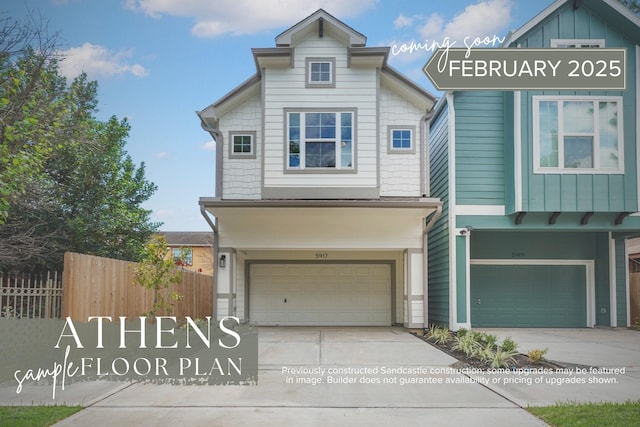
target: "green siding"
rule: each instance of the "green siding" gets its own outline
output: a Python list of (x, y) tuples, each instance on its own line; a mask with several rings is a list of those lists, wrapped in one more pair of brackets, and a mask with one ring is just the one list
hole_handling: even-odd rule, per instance
[[(599, 2), (584, 1), (580, 8), (574, 11), (570, 1), (528, 33), (512, 44), (527, 48), (549, 48), (551, 39), (559, 38), (576, 39), (605, 39), (606, 48), (622, 47), (627, 49), (627, 91), (523, 91), (521, 99), (522, 121), (522, 169), (523, 173), (522, 210), (529, 212), (634, 212), (638, 210), (638, 193), (636, 143), (636, 77), (637, 73), (635, 45), (638, 37), (637, 26), (634, 34), (623, 34), (628, 24), (617, 17), (613, 24), (603, 20), (615, 16)], [(623, 96), (624, 174), (533, 174), (533, 128), (532, 99), (533, 95), (558, 95)], [(509, 194), (506, 199), (510, 201), (513, 195)]]
[(456, 204), (481, 205), (505, 205), (505, 194), (504, 169), (505, 165), (504, 138), (504, 93), (491, 91), (456, 92), (454, 97), (456, 116), (455, 120), (456, 126)]
[(617, 327), (627, 327), (627, 282), (628, 262), (625, 256), (625, 248), (626, 246), (625, 239), (615, 239), (615, 251), (616, 255), (615, 259), (616, 277), (616, 299), (617, 321)]
[(565, 265), (471, 265), (471, 327), (583, 327), (587, 326), (586, 270), (585, 266)]
[(438, 116), (432, 120), (430, 132), (430, 170), (431, 196), (439, 198), (443, 201), (443, 213), (432, 229), (428, 237), (428, 303), (429, 323), (434, 323), (449, 327), (449, 265), (450, 259), (449, 246), (449, 192), (448, 153), (449, 142), (448, 125), (448, 112), (446, 104)]
[(467, 250), (466, 246), (467, 238), (463, 236), (456, 236), (456, 257), (457, 261), (456, 266), (456, 321), (459, 323), (465, 323), (468, 321), (466, 309), (467, 293), (467, 278), (466, 261), (467, 257), (466, 250)]

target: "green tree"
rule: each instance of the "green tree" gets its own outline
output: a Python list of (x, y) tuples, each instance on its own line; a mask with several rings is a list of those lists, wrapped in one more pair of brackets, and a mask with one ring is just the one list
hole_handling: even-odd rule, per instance
[(0, 53), (0, 79), (0, 269), (62, 268), (63, 252), (71, 251), (136, 261), (140, 258), (143, 245), (160, 224), (150, 222), (150, 212), (141, 206), (155, 192), (156, 186), (145, 178), (144, 163), (137, 167), (125, 149), (130, 127), (127, 121), (112, 117), (106, 121), (97, 120), (97, 83), (87, 79), (86, 75), (80, 75), (69, 84), (59, 73), (58, 59), (55, 55), (55, 39), (44, 38), (42, 28), (32, 25), (20, 25), (8, 19), (0, 22)]
[(176, 264), (172, 258), (167, 256), (167, 244), (165, 238), (159, 235), (154, 235), (144, 247), (142, 258), (135, 270), (134, 275), (134, 283), (154, 291), (154, 301), (150, 310), (141, 314), (145, 316), (155, 317), (159, 311), (164, 311), (169, 315), (172, 311), (173, 301), (177, 301), (182, 299), (182, 295), (174, 291), (170, 291), (167, 289), (173, 285), (179, 285), (182, 281), (182, 271)]

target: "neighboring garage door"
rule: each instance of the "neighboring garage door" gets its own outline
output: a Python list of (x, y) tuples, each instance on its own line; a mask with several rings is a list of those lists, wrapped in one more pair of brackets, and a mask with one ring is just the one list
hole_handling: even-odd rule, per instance
[(389, 264), (299, 264), (250, 264), (249, 313), (250, 322), (256, 325), (329, 325), (352, 326), (391, 326), (391, 269)]
[(471, 327), (587, 327), (586, 267), (579, 265), (475, 265), (471, 264)]

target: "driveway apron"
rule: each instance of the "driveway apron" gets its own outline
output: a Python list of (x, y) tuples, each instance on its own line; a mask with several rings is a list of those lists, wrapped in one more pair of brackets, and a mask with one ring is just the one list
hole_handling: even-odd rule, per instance
[(256, 386), (180, 386), (145, 384), (132, 384), (96, 401), (89, 407), (55, 425), (103, 427), (117, 425), (164, 426), (182, 425), (195, 426), (360, 426), (387, 426), (395, 422), (405, 426), (432, 425), (439, 426), (476, 425), (507, 426), (539, 426), (545, 424), (512, 402), (481, 383), (481, 377), (462, 373), (451, 366), (457, 361), (399, 327), (350, 328), (332, 327), (259, 327), (259, 378)]

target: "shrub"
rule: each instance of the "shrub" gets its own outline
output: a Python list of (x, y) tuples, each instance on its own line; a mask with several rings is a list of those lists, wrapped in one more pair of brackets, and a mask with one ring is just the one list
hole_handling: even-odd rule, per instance
[(492, 358), (490, 360), (490, 366), (493, 368), (497, 368), (508, 367), (510, 362), (515, 362), (514, 357), (518, 352), (512, 351), (506, 351), (499, 347), (493, 354)]
[(460, 328), (456, 333), (456, 334), (458, 337), (462, 337), (468, 334), (469, 332), (469, 330), (464, 328)]
[(494, 346), (489, 344), (483, 346), (479, 345), (476, 348), (475, 355), (481, 362), (485, 363), (489, 363), (495, 357)]
[(462, 351), (465, 355), (470, 356), (476, 355), (478, 351), (481, 347), (478, 342), (475, 338), (475, 334), (466, 334), (462, 336), (456, 336), (454, 345), (452, 346), (452, 350), (457, 350)]
[(429, 336), (428, 338), (433, 340), (436, 344), (441, 345), (446, 344), (449, 340), (451, 336), (451, 332), (447, 329), (441, 327), (429, 328)]
[(548, 348), (544, 348), (546, 349), (536, 349), (528, 351), (528, 357), (530, 362), (533, 363), (538, 363), (544, 360), (544, 355), (548, 352)]
[(518, 347), (518, 344), (509, 337), (508, 337), (503, 340), (501, 347), (503, 351), (516, 352)]

